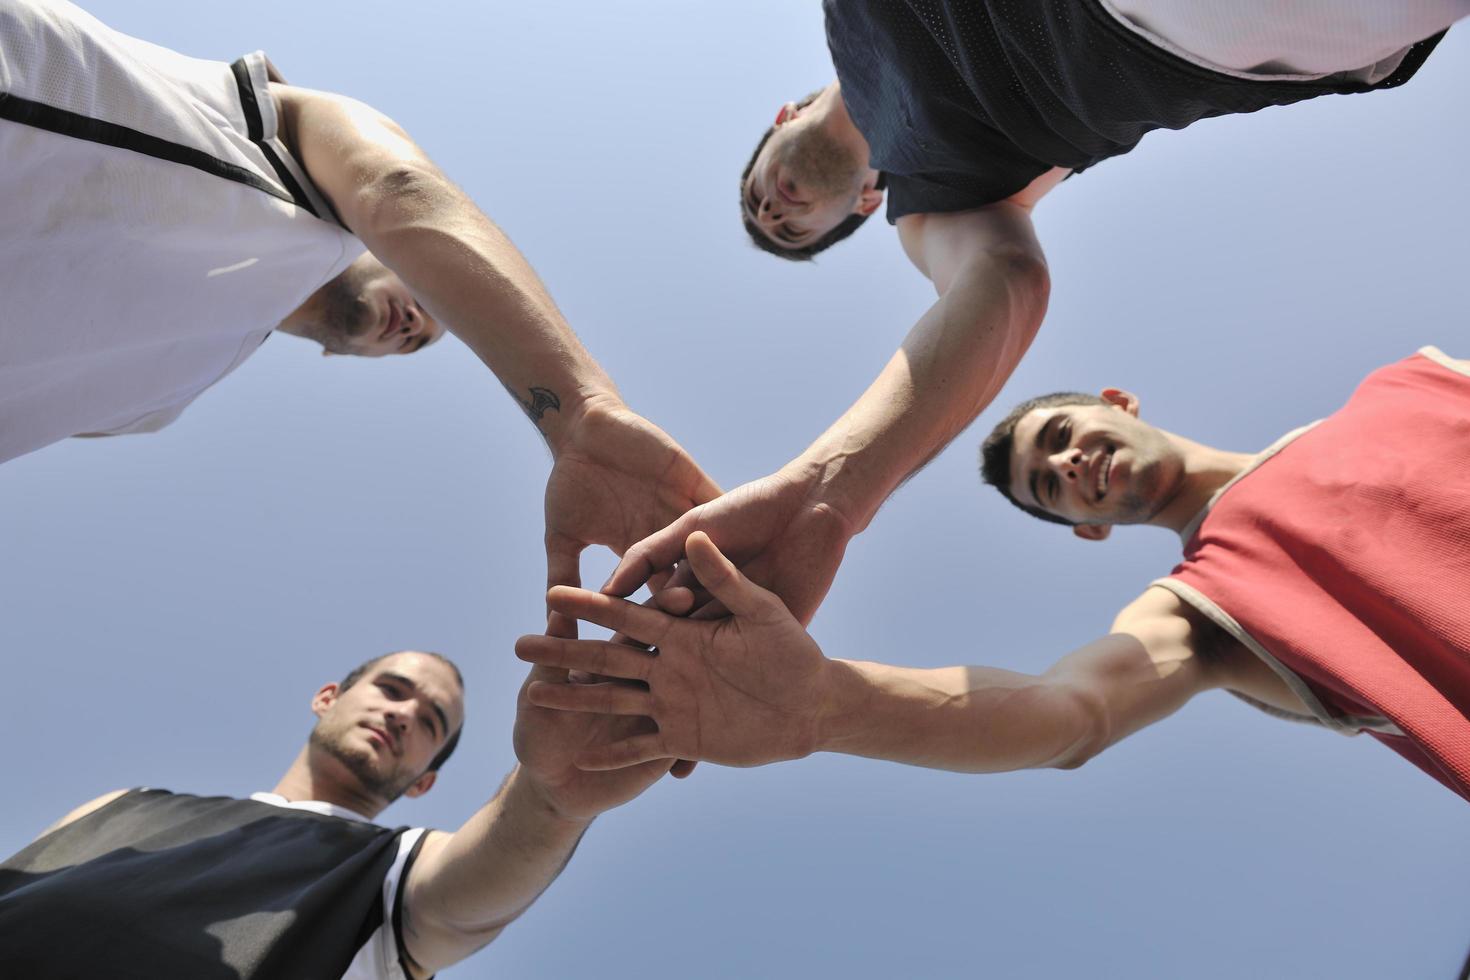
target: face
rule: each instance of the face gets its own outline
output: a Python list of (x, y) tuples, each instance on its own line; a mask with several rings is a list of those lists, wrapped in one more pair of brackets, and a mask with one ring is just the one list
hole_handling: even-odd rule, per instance
[(836, 138), (804, 107), (787, 104), (777, 117), (775, 129), (758, 154), (742, 187), (744, 206), (748, 217), (779, 247), (805, 247), (822, 238), (852, 213), (870, 213), (881, 201), (881, 195), (870, 190), (864, 193), (868, 172), (867, 164)]
[(341, 763), (363, 792), (389, 802), (401, 795), (417, 796), (429, 789), (434, 777), (427, 767), (463, 721), (463, 695), (452, 669), (436, 658), (409, 651), (387, 657), (370, 667), (364, 676), (343, 692), (335, 684), (324, 687), (312, 703), (319, 720), (310, 737), (311, 746)]
[(292, 332), (316, 341), (329, 353), (374, 357), (415, 352), (438, 340), (445, 331), (414, 299), (403, 282), (369, 253), (365, 253), (338, 276), (318, 289), (293, 317)]
[(1137, 419), (1137, 398), (1116, 388), (1102, 392), (1109, 405), (1072, 405), (1032, 410), (1014, 428), (1010, 491), (1017, 500), (1080, 525), (1143, 524), (1159, 512), (1178, 490), (1183, 478), (1183, 456), (1161, 431)]

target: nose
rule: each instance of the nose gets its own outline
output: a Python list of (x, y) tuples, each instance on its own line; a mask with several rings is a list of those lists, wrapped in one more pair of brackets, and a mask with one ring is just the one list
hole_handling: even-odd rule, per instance
[(1082, 477), (1083, 455), (1080, 449), (1075, 447), (1070, 447), (1052, 454), (1048, 459), (1048, 463), (1057, 474), (1059, 478), (1076, 482)]
[(780, 200), (772, 195), (767, 195), (761, 200), (758, 212), (758, 219), (763, 226), (769, 227), (780, 223), (786, 217)]
[(401, 739), (407, 731), (409, 724), (407, 716), (397, 710), (390, 708), (384, 714), (384, 724)]

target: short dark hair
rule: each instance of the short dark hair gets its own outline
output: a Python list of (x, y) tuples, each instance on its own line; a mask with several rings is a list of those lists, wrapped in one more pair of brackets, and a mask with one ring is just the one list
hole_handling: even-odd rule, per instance
[[(792, 261), (809, 261), (817, 254), (851, 235), (870, 217), (859, 213), (851, 214), (820, 239), (801, 247), (784, 248), (772, 241), (751, 218), (745, 206), (745, 186), (760, 153), (776, 129), (774, 123), (762, 136), (740, 176), (739, 185), (740, 206), (743, 226), (756, 247), (771, 254)], [(826, 89), (818, 89), (796, 103), (798, 109), (810, 104)], [(886, 176), (880, 173), (876, 185), (881, 191), (886, 185)]]
[(1053, 523), (1074, 527), (1073, 522), (1038, 507), (1023, 503), (1014, 496), (1010, 488), (1012, 479), (1011, 464), (1015, 429), (1020, 420), (1034, 410), (1074, 405), (1109, 405), (1107, 401), (1099, 396), (1080, 392), (1064, 391), (1041, 396), (1024, 401), (1012, 409), (993, 429), (983, 442), (980, 449), (981, 476), (984, 482), (994, 487), (1015, 506), (1036, 518)]
[[(447, 657), (432, 651), (396, 651), (391, 653), (381, 654), (362, 663), (349, 672), (338, 685), (338, 695), (349, 689), (365, 676), (371, 669), (384, 660), (404, 652), (420, 653), (433, 658), (450, 668), (462, 692), (465, 688), (463, 676), (457, 665)], [(431, 761), (426, 771), (437, 772), (451, 756), (459, 743), (464, 726), (462, 721), (460, 727), (451, 734), (441, 749)]]

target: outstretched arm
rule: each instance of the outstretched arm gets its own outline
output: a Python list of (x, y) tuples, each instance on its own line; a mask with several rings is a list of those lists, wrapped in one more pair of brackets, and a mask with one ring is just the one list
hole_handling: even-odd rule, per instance
[(624, 405), (614, 385), (571, 330), (533, 269), (510, 241), (392, 120), (354, 99), (287, 86), (272, 85), (287, 139), (344, 223), (375, 256), (402, 279), (422, 305), (466, 343), (509, 390), (546, 439), (556, 460), (547, 491), (548, 583), (577, 584), (577, 557), (584, 546), (603, 543), (618, 552), (720, 491), (677, 443)]
[(403, 930), (406, 949), (421, 977), (461, 960), (494, 939), (504, 927), (525, 911), (562, 871), (594, 817), (635, 797), (668, 771), (672, 759), (654, 761), (612, 772), (582, 772), (573, 765), (574, 756), (591, 745), (643, 733), (652, 727), (645, 719), (627, 719), (550, 711), (530, 703), (525, 690), (534, 681), (548, 686), (567, 685), (566, 671), (538, 667), (531, 670), (518, 701), (515, 741), (519, 762), (493, 799), (455, 833), (431, 832), (406, 883)]
[(905, 668), (866, 662), (827, 659), (775, 595), (750, 582), (700, 534), (686, 544), (698, 577), (732, 613), (726, 620), (683, 620), (611, 597), (578, 590), (554, 589), (549, 602), (560, 612), (622, 631), (657, 647), (655, 655), (621, 644), (525, 636), (516, 644), (519, 657), (536, 663), (640, 681), (647, 689), (611, 683), (572, 688), (531, 685), (531, 702), (565, 711), (651, 718), (658, 730), (590, 747), (576, 761), (587, 769), (607, 769), (668, 755), (740, 766), (757, 765), (826, 750), (958, 771), (988, 772), (1037, 767), (1074, 767), (1136, 730), (1169, 715), (1197, 693), (1217, 686), (1245, 687), (1260, 697), (1275, 677), (1243, 649), (1204, 650), (1200, 625), (1171, 593), (1152, 588), (1119, 614), (1111, 633), (1069, 654), (1038, 677), (989, 667)]
[(702, 530), (754, 580), (776, 592), (802, 623), (809, 621), (829, 588), (849, 539), (866, 527), (887, 496), (953, 439), (995, 397), (1034, 337), (1045, 311), (1050, 282), (1026, 208), (1003, 202), (969, 213), (910, 216), (899, 227), (912, 260), (931, 278), (940, 294), (865, 394), (802, 455), (775, 474), (749, 484), (697, 509), (629, 549), (604, 591), (627, 596), (652, 574), (668, 568), (682, 556), (685, 539)]

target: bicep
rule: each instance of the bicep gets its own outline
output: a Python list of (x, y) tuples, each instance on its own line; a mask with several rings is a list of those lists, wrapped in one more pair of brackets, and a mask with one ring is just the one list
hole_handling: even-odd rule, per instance
[(1094, 753), (1176, 712), (1195, 695), (1223, 685), (1223, 675), (1202, 644), (1201, 625), (1169, 601), (1171, 596), (1156, 597), (1146, 593), (1117, 616), (1111, 633), (1063, 658), (1046, 673), (1047, 680), (1072, 691), (1094, 716), (1098, 733)]
[(424, 173), (439, 173), (424, 153), (392, 119), (363, 103), (347, 97), (284, 85), (270, 86), (282, 119), (283, 135), (318, 189), (326, 196), (347, 227), (357, 233), (365, 220), (363, 192), (395, 178)]
[(1028, 271), (1045, 270), (1044, 254), (1036, 237), (1027, 209), (1007, 202), (963, 212), (907, 215), (898, 221), (900, 240), (910, 260), (934, 285), (939, 294), (945, 295), (964, 273), (999, 257), (1011, 260)]
[(418, 858), (411, 867), (404, 888), (402, 927), (402, 941), (409, 960), (421, 977), (431, 976), (437, 970), (461, 961), (496, 938), (503, 929), (503, 923), (479, 928), (455, 920), (452, 889), (445, 873), (456, 856), (451, 847), (453, 835), (443, 831), (433, 830), (427, 832)]

